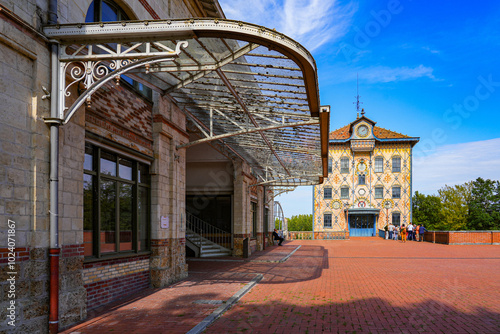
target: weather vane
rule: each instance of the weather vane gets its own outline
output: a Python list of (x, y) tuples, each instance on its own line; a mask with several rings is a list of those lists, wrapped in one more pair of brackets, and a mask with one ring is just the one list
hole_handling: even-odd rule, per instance
[[(356, 106), (357, 114), (357, 118), (359, 118), (360, 106), (360, 104), (363, 104), (363, 102), (360, 102), (359, 99), (360, 98), (359, 93), (359, 78), (357, 73), (357, 96), (355, 96), (356, 100), (357, 101), (352, 103), (354, 104), (355, 102)], [(364, 113), (364, 109), (361, 110), (361, 114), (363, 117)]]

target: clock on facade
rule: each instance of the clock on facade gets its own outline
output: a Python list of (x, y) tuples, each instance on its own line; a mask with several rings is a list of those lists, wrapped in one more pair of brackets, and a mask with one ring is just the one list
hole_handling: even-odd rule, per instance
[(358, 126), (357, 131), (358, 136), (360, 137), (364, 137), (368, 136), (369, 132), (369, 130), (367, 126), (363, 124), (363, 125)]

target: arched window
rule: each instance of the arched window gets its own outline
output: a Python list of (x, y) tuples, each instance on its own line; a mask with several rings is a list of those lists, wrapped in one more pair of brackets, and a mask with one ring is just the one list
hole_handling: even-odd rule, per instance
[(116, 21), (129, 20), (128, 16), (117, 4), (112, 1), (108, 0), (94, 0), (90, 5), (86, 17), (85, 22), (89, 23), (92, 22), (107, 22)]
[[(108, 22), (130, 20), (130, 18), (121, 7), (111, 0), (94, 0), (90, 5), (86, 15), (85, 21), (86, 23), (97, 22)], [(145, 97), (152, 100), (152, 90), (148, 87), (140, 83), (125, 75), (122, 75), (121, 78), (130, 85), (138, 92)]]

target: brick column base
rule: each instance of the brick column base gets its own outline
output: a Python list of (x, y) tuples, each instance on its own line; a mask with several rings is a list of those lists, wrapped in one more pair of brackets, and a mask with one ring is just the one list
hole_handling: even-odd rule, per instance
[(188, 276), (188, 266), (185, 259), (185, 241), (184, 237), (179, 239), (151, 239), (150, 271), (151, 277), (151, 285), (156, 288), (159, 288), (167, 286)]

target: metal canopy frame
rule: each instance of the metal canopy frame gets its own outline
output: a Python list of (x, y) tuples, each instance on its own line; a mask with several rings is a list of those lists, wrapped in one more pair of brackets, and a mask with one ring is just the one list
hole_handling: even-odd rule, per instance
[[(198, 144), (215, 141), (249, 163), (260, 185), (284, 188), (322, 183), (327, 174), (328, 133), (329, 129), (329, 107), (320, 107), (315, 61), (310, 53), (297, 42), (274, 30), (243, 22), (219, 19), (183, 19), (175, 20), (137, 21), (55, 25), (44, 27), (44, 32), (51, 41), (59, 45), (57, 76), (58, 80), (57, 115), (46, 122), (65, 124), (85, 102), (90, 103), (92, 94), (104, 84), (114, 79), (119, 85), (120, 75), (124, 74), (162, 94), (168, 94), (184, 113), (199, 139), (176, 147), (182, 149)], [(70, 106), (66, 106), (72, 85), (81, 85), (85, 90)]]

